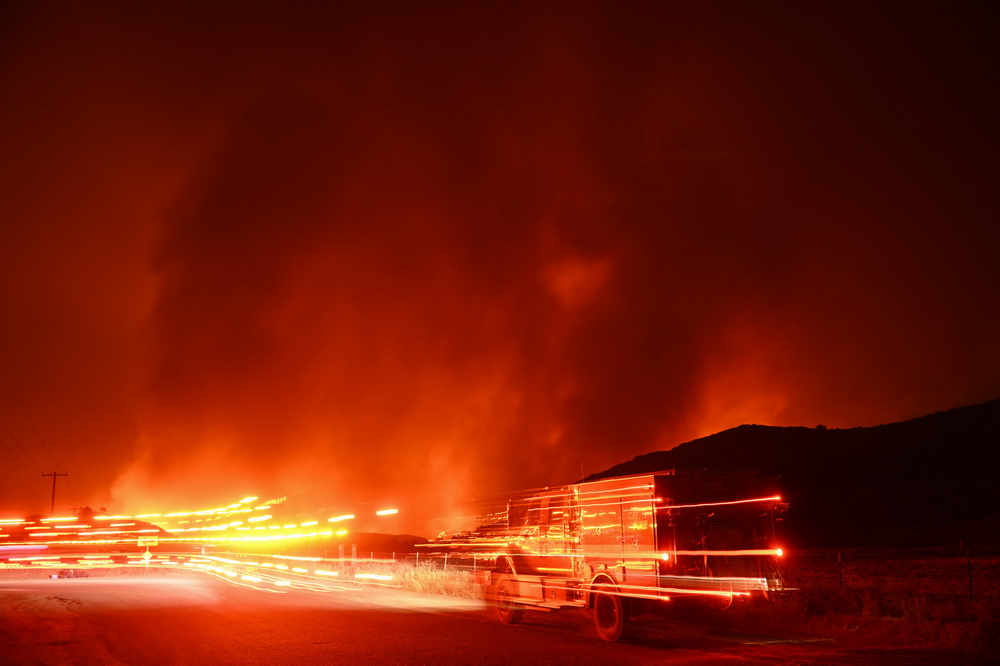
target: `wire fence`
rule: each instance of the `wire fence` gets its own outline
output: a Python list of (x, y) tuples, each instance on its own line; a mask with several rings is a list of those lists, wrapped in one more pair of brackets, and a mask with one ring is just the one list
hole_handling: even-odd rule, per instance
[(787, 587), (806, 589), (876, 589), (914, 594), (964, 596), (971, 598), (997, 597), (1000, 593), (1000, 553), (973, 553), (966, 550), (947, 549), (829, 549), (825, 550), (805, 550), (790, 553), (782, 562), (782, 573)]
[[(811, 549), (790, 551), (780, 561), (785, 588), (811, 590), (875, 591), (897, 595), (922, 595), (926, 597), (962, 597), (975, 600), (1000, 600), (1000, 552), (973, 552), (955, 549)], [(311, 553), (313, 563), (302, 565), (311, 568), (322, 567), (341, 572), (356, 572), (372, 567), (407, 566), (444, 572), (484, 572), (494, 568), (495, 557), (485, 554), (423, 551), (409, 552), (382, 552), (359, 549), (356, 545), (345, 544), (339, 547)], [(241, 559), (262, 557), (245, 554), (233, 555)]]
[[(930, 595), (964, 596), (971, 598), (1000, 598), (1000, 553), (978, 553), (953, 549), (811, 549), (789, 553), (781, 561), (785, 585), (790, 588), (813, 589), (877, 589), (894, 592)], [(358, 565), (370, 562), (391, 562), (444, 570), (465, 571), (490, 570), (494, 563), (494, 557), (467, 553), (442, 553), (426, 552), (404, 553), (354, 552), (348, 547), (343, 554), (337, 553), (337, 563)]]
[(493, 567), (496, 555), (487, 555), (479, 553), (459, 553), (426, 551), (406, 552), (383, 552), (359, 549), (356, 545), (344, 545), (334, 549), (325, 549), (320, 553), (309, 553), (319, 557), (324, 562), (337, 567), (358, 566), (372, 563), (410, 565), (444, 570), (465, 571), (474, 571), (487, 570)]

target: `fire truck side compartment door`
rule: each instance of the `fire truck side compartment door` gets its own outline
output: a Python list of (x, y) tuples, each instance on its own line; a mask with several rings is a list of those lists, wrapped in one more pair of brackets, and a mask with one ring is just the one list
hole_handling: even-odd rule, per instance
[(600, 497), (581, 499), (581, 540), (584, 558), (591, 565), (606, 565), (610, 567), (618, 566), (622, 560), (622, 528), (621, 499), (604, 496)]

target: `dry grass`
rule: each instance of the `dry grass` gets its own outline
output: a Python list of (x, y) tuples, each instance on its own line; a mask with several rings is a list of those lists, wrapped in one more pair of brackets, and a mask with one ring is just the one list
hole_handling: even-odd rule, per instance
[(1000, 560), (991, 557), (969, 558), (957, 556), (931, 557), (926, 554), (902, 551), (857, 553), (817, 552), (791, 559), (784, 570), (786, 584), (793, 588), (771, 603), (735, 609), (731, 621), (742, 625), (784, 629), (834, 637), (861, 634), (910, 644), (960, 648), (993, 654), (1000, 652), (1000, 577), (996, 576)]
[(357, 566), (357, 571), (392, 576), (392, 582), (408, 591), (430, 594), (437, 594), (464, 598), (483, 599), (483, 587), (476, 583), (472, 571), (455, 567), (444, 570), (439, 563), (417, 564), (405, 562), (383, 562), (373, 561)]

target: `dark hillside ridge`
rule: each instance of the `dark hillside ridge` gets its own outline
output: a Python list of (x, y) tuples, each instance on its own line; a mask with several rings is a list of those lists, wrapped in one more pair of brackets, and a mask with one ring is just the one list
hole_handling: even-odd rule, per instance
[(838, 429), (744, 425), (680, 445), (671, 450), (648, 453), (591, 476), (586, 480), (671, 469), (747, 470), (780, 476), (783, 496), (789, 503), (784, 529), (788, 543), (800, 547), (908, 547), (912, 546), (973, 547), (1000, 546), (1000, 399), (946, 411), (903, 422), (862, 428)]

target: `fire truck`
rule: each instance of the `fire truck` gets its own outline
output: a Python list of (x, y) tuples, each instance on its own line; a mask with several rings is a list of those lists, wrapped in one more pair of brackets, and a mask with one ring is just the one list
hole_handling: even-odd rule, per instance
[(453, 536), (447, 546), (470, 553), (490, 563), (482, 581), (502, 623), (518, 622), (526, 609), (551, 610), (573, 608), (591, 608), (597, 633), (607, 641), (619, 641), (634, 615), (654, 613), (670, 601), (698, 601), (723, 609), (740, 599), (772, 599), (784, 589), (778, 562), (783, 553), (775, 533), (786, 505), (777, 491), (775, 479), (749, 472), (675, 471), (671, 470), (547, 488), (511, 497), (475, 530)]

